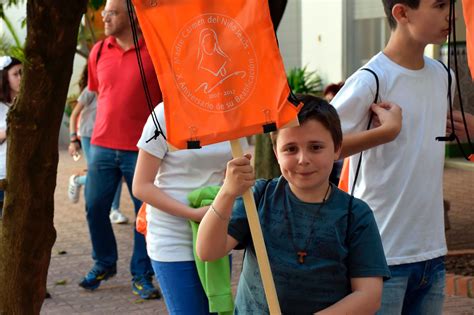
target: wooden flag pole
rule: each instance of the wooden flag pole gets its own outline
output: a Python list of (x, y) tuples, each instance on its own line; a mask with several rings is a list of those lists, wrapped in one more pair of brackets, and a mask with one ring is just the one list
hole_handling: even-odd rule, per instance
[[(243, 195), (243, 199), (249, 224), (257, 259), (258, 264), (268, 305), (270, 314), (281, 314), (280, 308), (275, 287), (271, 270), (265, 245), (255, 202), (252, 191), (249, 188)], [(234, 158), (243, 156), (243, 151), (239, 139), (230, 141), (231, 144), (232, 154)]]

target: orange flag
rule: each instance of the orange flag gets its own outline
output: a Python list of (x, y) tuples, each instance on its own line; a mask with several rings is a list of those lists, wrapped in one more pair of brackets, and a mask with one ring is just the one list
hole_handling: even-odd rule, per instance
[(267, 1), (227, 0), (133, 0), (140, 25), (158, 77), (164, 100), (168, 142), (173, 146), (180, 149), (195, 147), (242, 137), (279, 128), (295, 120), (300, 106), (291, 96), (271, 20)]
[(338, 186), (338, 188), (348, 193), (349, 193), (349, 170), (350, 160), (349, 158), (345, 158), (343, 162), (343, 166), (342, 167), (339, 181)]
[(146, 237), (147, 233), (147, 227), (146, 210), (147, 204), (143, 202), (137, 214), (136, 218), (135, 227), (137, 231), (138, 232), (142, 234)]
[(474, 80), (474, 0), (462, 0), (463, 8), (464, 18), (466, 25), (466, 41), (468, 57), (468, 62), (472, 79)]

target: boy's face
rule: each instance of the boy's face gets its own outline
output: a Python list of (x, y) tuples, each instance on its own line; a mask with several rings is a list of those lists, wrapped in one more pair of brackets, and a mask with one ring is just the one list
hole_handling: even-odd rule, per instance
[(407, 27), (413, 39), (422, 44), (441, 44), (445, 42), (447, 37), (449, 34), (449, 0), (420, 0), (420, 6), (416, 9), (407, 8), (407, 16), (408, 20)]
[(313, 119), (310, 119), (300, 126), (279, 130), (274, 149), (282, 174), (288, 181), (291, 189), (296, 196), (305, 195), (322, 190), (326, 190), (333, 163), (339, 157), (340, 149), (335, 152), (334, 145), (330, 132), (319, 122)]

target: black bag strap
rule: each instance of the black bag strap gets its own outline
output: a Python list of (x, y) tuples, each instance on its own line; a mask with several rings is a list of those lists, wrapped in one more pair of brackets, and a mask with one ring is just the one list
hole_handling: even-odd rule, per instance
[(101, 56), (101, 54), (104, 44), (104, 40), (101, 40), (100, 44), (96, 57), (96, 67), (98, 64), (99, 60)]
[[(355, 174), (355, 177), (352, 185), (348, 209), (347, 225), (346, 234), (346, 244), (348, 247), (349, 241), (349, 234), (350, 228), (352, 221), (352, 207), (354, 196), (355, 187), (357, 182), (360, 171), (363, 153), (363, 151), (359, 153), (359, 158)], [(375, 71), (369, 68), (361, 68), (360, 71), (367, 71), (371, 73), (374, 77), (376, 82), (376, 91), (373, 103), (377, 103), (379, 98), (379, 80), (378, 76)], [(366, 130), (369, 130), (373, 119), (374, 114), (371, 110), (368, 124)]]
[[(378, 102), (379, 94), (379, 79), (376, 73), (372, 70), (368, 68), (362, 68), (361, 70), (370, 72), (374, 76), (376, 83), (376, 90), (375, 97), (373, 103), (377, 103)], [(357, 182), (358, 177), (361, 165), (363, 151), (359, 155), (359, 159), (358, 163), (354, 180), (351, 191), (351, 196), (353, 196), (356, 182)], [(369, 130), (373, 119), (374, 114), (371, 110), (368, 124), (366, 130)]]

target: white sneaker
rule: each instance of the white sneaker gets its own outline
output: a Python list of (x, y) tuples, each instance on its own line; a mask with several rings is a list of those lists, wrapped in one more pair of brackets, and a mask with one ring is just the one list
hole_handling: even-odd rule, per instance
[(121, 213), (119, 209), (111, 209), (109, 217), (111, 222), (111, 223), (120, 224), (125, 224), (128, 222), (128, 218), (124, 215)]
[(69, 199), (72, 203), (76, 203), (79, 201), (80, 191), (81, 186), (80, 185), (76, 183), (76, 178), (79, 176), (77, 175), (71, 175), (69, 179), (68, 191), (68, 195)]

